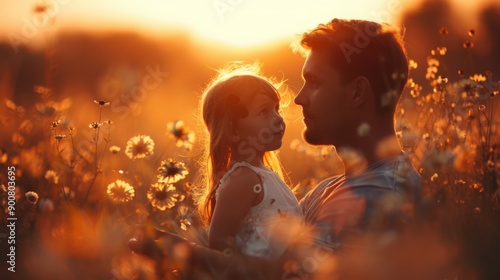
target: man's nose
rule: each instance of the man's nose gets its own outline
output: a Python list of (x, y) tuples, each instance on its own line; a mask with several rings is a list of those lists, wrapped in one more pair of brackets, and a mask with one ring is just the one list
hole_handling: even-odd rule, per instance
[(302, 87), (299, 91), (297, 95), (295, 96), (294, 101), (295, 104), (303, 106), (306, 104), (306, 100), (304, 91), (304, 87)]

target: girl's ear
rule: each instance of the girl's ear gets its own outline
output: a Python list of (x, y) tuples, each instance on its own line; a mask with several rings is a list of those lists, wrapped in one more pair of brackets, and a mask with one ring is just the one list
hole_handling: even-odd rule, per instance
[(229, 124), (230, 128), (231, 126), (230, 130), (231, 128), (231, 133), (230, 138), (231, 136), (231, 142), (236, 143), (240, 141), (240, 137), (236, 129), (234, 124), (231, 121)]
[(353, 107), (361, 107), (368, 100), (372, 93), (370, 83), (367, 78), (363, 76), (358, 76), (353, 82), (352, 103)]
[(240, 140), (239, 134), (238, 136), (235, 132), (231, 137), (231, 141), (235, 143), (239, 142)]

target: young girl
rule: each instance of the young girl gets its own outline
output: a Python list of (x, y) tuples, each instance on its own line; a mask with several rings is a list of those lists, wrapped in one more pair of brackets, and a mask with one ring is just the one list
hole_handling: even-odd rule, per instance
[(205, 195), (200, 204), (200, 209), (209, 224), (209, 247), (226, 252), (238, 251), (244, 254), (272, 259), (279, 257), (285, 250), (289, 241), (292, 224), (300, 224), (302, 211), (294, 195), (284, 182), (280, 163), (274, 151), (281, 147), (285, 124), (280, 114), (280, 94), (269, 80), (250, 67), (241, 67), (226, 73), (220, 73), (204, 91), (201, 102), (201, 112), (208, 134), (205, 153), (206, 169)]

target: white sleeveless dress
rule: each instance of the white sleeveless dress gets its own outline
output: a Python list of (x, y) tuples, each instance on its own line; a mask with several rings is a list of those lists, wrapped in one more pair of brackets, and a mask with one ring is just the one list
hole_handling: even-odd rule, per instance
[[(275, 172), (266, 168), (261, 168), (253, 166), (246, 162), (238, 162), (222, 177), (220, 184), (236, 169), (243, 166), (249, 168), (261, 177), (262, 184), (263, 198), (261, 202), (251, 208), (236, 236), (236, 244), (243, 254), (271, 259), (277, 259), (283, 254), (287, 247), (290, 240), (293, 229), (302, 226), (303, 220), (303, 214), (300, 206), (294, 194)], [(216, 200), (219, 195), (221, 188), (216, 191)]]

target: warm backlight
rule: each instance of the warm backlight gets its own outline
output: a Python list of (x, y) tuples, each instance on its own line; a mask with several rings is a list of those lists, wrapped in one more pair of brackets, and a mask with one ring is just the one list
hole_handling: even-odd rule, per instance
[[(40, 30), (46, 30), (74, 28), (98, 30), (102, 31), (111, 29), (130, 30), (160, 35), (176, 29), (187, 30), (199, 38), (237, 46), (250, 46), (262, 44), (273, 40), (285, 38), (301, 33), (333, 18), (358, 18), (389, 22), (394, 20), (402, 9), (406, 1), (398, 0), (335, 1), (329, 0), (164, 0), (148, 0), (136, 1), (108, 0), (104, 1), (92, 0), (81, 1), (75, 0), (48, 0), (46, 1), (1, 1), (0, 7), (4, 14), (0, 20), (0, 34), (12, 38), (20, 39), (38, 36)], [(37, 5), (46, 5), (46, 10), (36, 15), (34, 12)]]

